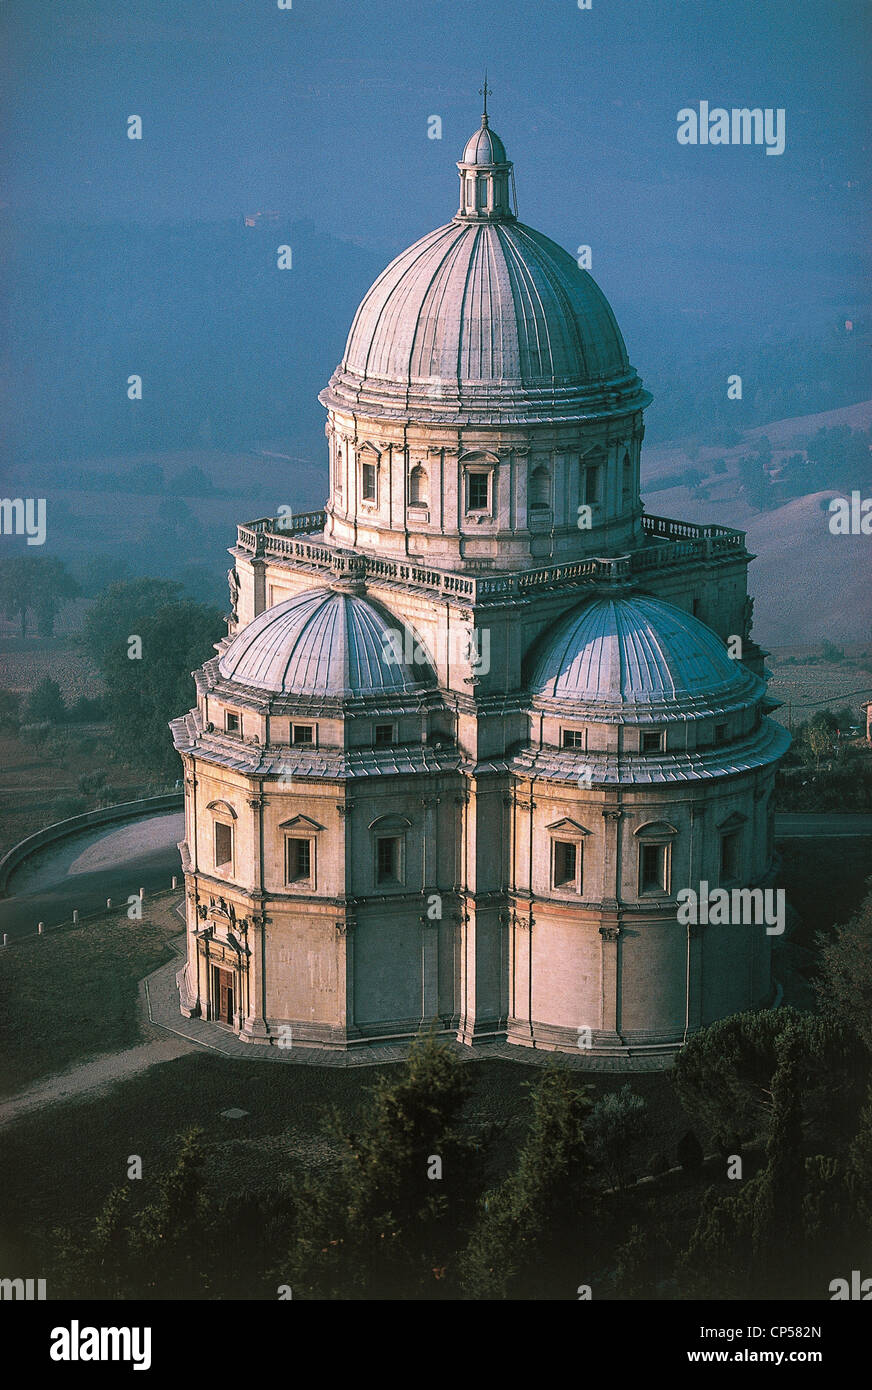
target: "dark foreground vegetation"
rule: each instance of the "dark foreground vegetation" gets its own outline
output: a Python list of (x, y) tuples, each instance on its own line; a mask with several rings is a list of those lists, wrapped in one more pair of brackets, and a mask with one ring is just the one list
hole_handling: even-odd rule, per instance
[[(829, 1284), (872, 1261), (872, 894), (849, 921), (821, 943), (817, 1013), (785, 1009), (733, 1016), (702, 1031), (684, 1049), (671, 1076), (655, 1079), (672, 1091), (678, 1141), (654, 1153), (650, 1078), (638, 1078), (604, 1093), (558, 1059), (540, 1071), (518, 1106), (516, 1136), (508, 1146), (500, 1115), (471, 1102), (489, 1063), (471, 1065), (433, 1038), (421, 1038), (404, 1068), (384, 1068), (372, 1082), (360, 1072), (336, 1076), (345, 1101), (307, 1145), (287, 1129), (239, 1141), (217, 1175), (215, 1141), (200, 1130), (183, 1131), (162, 1161), (107, 1188), (95, 1216), (46, 1224), (39, 1256), (55, 1297), (235, 1299), (454, 1299), (829, 1299)], [(276, 1107), (292, 1113), (293, 1078), (282, 1067), (266, 1068)]]

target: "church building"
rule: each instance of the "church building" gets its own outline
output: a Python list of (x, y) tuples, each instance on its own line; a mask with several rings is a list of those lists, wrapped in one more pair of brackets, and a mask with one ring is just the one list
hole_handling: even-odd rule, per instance
[(676, 897), (683, 888), (769, 886), (775, 869), (772, 787), (789, 735), (770, 718), (762, 651), (752, 639), (744, 533), (722, 526), (691, 524), (646, 513), (639, 495), (645, 392), (604, 294), (570, 254), (517, 217), (512, 164), (486, 113), (459, 160), (459, 207), (452, 219), (397, 256), (366, 293), (353, 321), (341, 361), (320, 398), (326, 412), (330, 494), (323, 511), (241, 524), (232, 554), (230, 632), (196, 676), (197, 706), (170, 726), (184, 766), (187, 963), (178, 976), (182, 1013), (218, 1021), (251, 1043), (349, 1049), (403, 1040), (429, 1028), (471, 1046), (498, 1041), (592, 1058), (592, 1065), (667, 1065), (689, 1034), (720, 1017), (770, 1002), (770, 938), (763, 925), (684, 924)]

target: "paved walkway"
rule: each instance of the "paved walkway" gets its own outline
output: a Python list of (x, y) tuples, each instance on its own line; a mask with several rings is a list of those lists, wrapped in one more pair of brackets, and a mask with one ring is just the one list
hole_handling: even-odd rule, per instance
[(167, 1036), (152, 1036), (147, 1042), (126, 1050), (104, 1054), (67, 1072), (53, 1075), (40, 1082), (31, 1090), (20, 1094), (0, 1104), (0, 1126), (11, 1123), (24, 1115), (66, 1100), (78, 1099), (105, 1091), (115, 1084), (154, 1065), (171, 1060), (193, 1050), (193, 1045), (183, 1040)]

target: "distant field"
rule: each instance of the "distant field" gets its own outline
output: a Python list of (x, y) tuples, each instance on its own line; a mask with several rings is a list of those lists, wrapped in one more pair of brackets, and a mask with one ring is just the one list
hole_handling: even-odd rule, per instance
[(865, 725), (865, 718), (860, 705), (865, 701), (872, 700), (872, 646), (856, 644), (845, 649), (846, 657), (863, 665), (853, 665), (818, 662), (814, 665), (800, 665), (788, 661), (789, 656), (800, 659), (820, 653), (819, 646), (797, 646), (772, 649), (765, 665), (774, 673), (769, 686), (769, 694), (785, 703), (782, 708), (774, 712), (773, 718), (787, 726), (807, 721), (819, 710), (829, 707), (835, 709), (848, 705), (854, 713), (856, 725)]
[[(67, 704), (83, 697), (92, 698), (102, 692), (103, 686), (100, 676), (83, 650), (77, 646), (72, 637), (61, 630), (63, 625), (58, 621), (58, 635), (51, 639), (29, 637), (24, 639), (11, 635), (12, 625), (5, 622), (0, 647), (0, 687), (24, 695), (47, 676), (57, 681)], [(88, 609), (88, 601), (80, 600), (62, 612), (68, 628), (79, 625), (81, 613), (75, 610)]]
[[(0, 855), (25, 836), (61, 818), (57, 802), (79, 795), (78, 778), (104, 769), (108, 784), (122, 800), (144, 794), (154, 775), (131, 757), (114, 761), (110, 729), (107, 723), (61, 725), (39, 746), (18, 735), (0, 731)], [(10, 639), (0, 642), (0, 686), (24, 695), (47, 676), (57, 681), (67, 704), (81, 697), (93, 697), (102, 692), (102, 682), (85, 655), (68, 637), (49, 639)], [(82, 810), (95, 804), (92, 798)]]

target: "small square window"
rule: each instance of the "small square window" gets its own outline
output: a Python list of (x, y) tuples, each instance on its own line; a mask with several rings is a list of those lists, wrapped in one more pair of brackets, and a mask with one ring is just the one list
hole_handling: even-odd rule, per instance
[(314, 726), (307, 724), (293, 724), (291, 742), (295, 745), (311, 745), (314, 741)]
[(668, 891), (669, 846), (664, 844), (642, 844), (640, 852), (640, 893)]
[(665, 731), (661, 730), (643, 730), (641, 736), (641, 753), (657, 753), (663, 751), (665, 742)]
[(239, 714), (233, 712), (225, 711), (225, 728), (228, 733), (241, 733), (242, 729), (241, 718)]
[(487, 511), (489, 504), (489, 474), (485, 472), (469, 472), (467, 476), (467, 510), (472, 511)]
[(585, 731), (577, 729), (562, 729), (562, 744), (563, 748), (572, 749), (583, 749), (585, 744)]
[(362, 466), (362, 497), (364, 501), (368, 501), (375, 502), (377, 495), (377, 473), (375, 463), (364, 463)]
[(583, 846), (577, 842), (554, 840), (553, 845), (553, 887), (558, 888), (566, 888), (580, 891), (581, 885), (580, 867)]
[(286, 871), (288, 883), (310, 883), (312, 875), (312, 841), (307, 838), (289, 837), (286, 842), (287, 848), (287, 864)]
[(399, 837), (380, 837), (376, 843), (376, 872), (377, 884), (400, 882), (400, 871), (401, 844)]
[(231, 825), (215, 821), (214, 826), (214, 856), (216, 869), (232, 863), (232, 850), (233, 834)]
[(374, 726), (374, 745), (377, 747), (385, 747), (393, 745), (394, 741), (394, 728), (393, 724), (378, 724)]
[(715, 725), (714, 732), (714, 741), (716, 745), (726, 743), (727, 733), (727, 727), (726, 723), (719, 723)]

